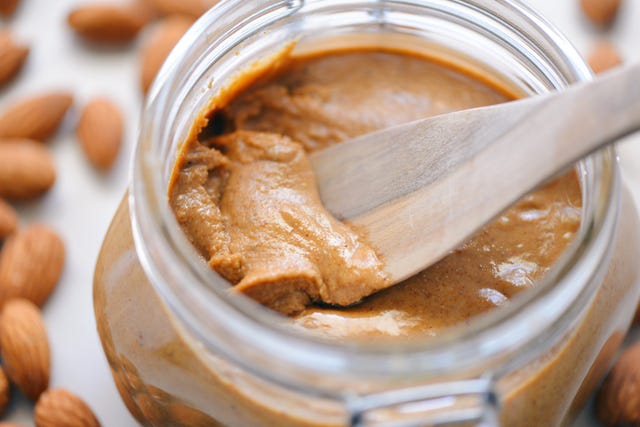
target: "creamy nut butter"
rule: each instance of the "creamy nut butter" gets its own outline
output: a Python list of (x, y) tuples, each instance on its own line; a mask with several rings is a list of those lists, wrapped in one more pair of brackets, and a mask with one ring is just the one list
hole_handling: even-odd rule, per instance
[[(281, 319), (297, 328), (342, 343), (382, 337), (409, 339), (414, 336), (437, 335), (450, 326), (472, 325), (481, 314), (505, 305), (520, 292), (532, 288), (553, 267), (579, 230), (583, 205), (580, 181), (573, 170), (531, 193), (438, 263), (402, 283), (377, 293), (386, 279), (381, 268), (384, 262), (362, 235), (325, 212), (315, 190), (312, 171), (306, 159), (307, 153), (373, 130), (435, 114), (508, 101), (515, 95), (479, 76), (424, 57), (386, 49), (324, 51), (283, 61), (276, 69), (240, 78), (234, 89), (196, 121), (191, 138), (182, 145), (168, 192), (169, 203), (186, 235), (209, 266), (228, 280), (232, 298), (238, 298), (238, 291), (288, 316)], [(95, 306), (100, 335), (120, 393), (134, 417), (153, 426), (343, 426), (348, 422), (344, 407), (334, 402), (318, 401), (262, 379), (200, 345), (181, 324), (151, 284), (140, 265), (132, 240), (128, 205), (121, 204), (105, 240), (95, 274)], [(550, 426), (564, 424), (583, 405), (621, 341), (637, 300), (638, 223), (627, 193), (620, 209), (619, 226), (626, 237), (613, 236), (611, 261), (594, 296), (580, 320), (564, 327), (563, 339), (541, 357), (529, 361), (496, 381), (503, 426)]]

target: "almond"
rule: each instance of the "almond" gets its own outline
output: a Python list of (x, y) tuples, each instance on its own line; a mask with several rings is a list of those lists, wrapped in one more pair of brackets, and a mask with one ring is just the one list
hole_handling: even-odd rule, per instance
[(141, 53), (141, 85), (143, 93), (147, 92), (164, 61), (174, 46), (193, 23), (193, 19), (185, 16), (176, 15), (167, 18), (160, 22), (142, 48)]
[(0, 15), (7, 17), (11, 16), (15, 11), (19, 3), (19, 0), (0, 0)]
[[(0, 417), (4, 414), (6, 408), (9, 401), (10, 395), (10, 386), (6, 375), (3, 369), (0, 366)], [(0, 426), (1, 427), (1, 423)]]
[(86, 156), (93, 165), (100, 170), (106, 170), (110, 169), (116, 159), (121, 147), (123, 130), (123, 118), (117, 106), (107, 99), (101, 98), (97, 98), (88, 103), (85, 107), (82, 113), (77, 127), (76, 132)]
[(44, 193), (54, 184), (56, 176), (53, 159), (46, 147), (39, 143), (29, 140), (13, 140), (0, 140), (0, 197), (15, 199), (29, 199)]
[(88, 405), (79, 397), (67, 390), (63, 389), (51, 389), (42, 394), (35, 407), (35, 425), (38, 427), (99, 427), (100, 423)]
[(581, 0), (580, 4), (585, 15), (595, 24), (601, 26), (605, 26), (610, 25), (616, 16), (620, 7), (621, 0)]
[(110, 43), (121, 43), (131, 41), (151, 18), (148, 9), (136, 6), (121, 6), (106, 4), (94, 4), (86, 6), (80, 7), (72, 11), (68, 16), (68, 22), (70, 26), (77, 34), (91, 42)]
[(636, 343), (623, 351), (621, 355), (605, 379), (596, 395), (595, 408), (596, 416), (605, 426), (640, 425), (640, 343)]
[(5, 200), (0, 199), (0, 240), (2, 240), (8, 236), (16, 230), (18, 223), (18, 217), (16, 212), (11, 205), (4, 201)]
[(0, 32), (0, 85), (6, 84), (16, 76), (22, 67), (29, 53), (29, 48), (15, 42), (8, 31)]
[(39, 310), (32, 302), (24, 299), (14, 299), (5, 304), (0, 315), (0, 352), (7, 375), (12, 382), (30, 399), (36, 400), (44, 390), (48, 387), (50, 371), (50, 352), (46, 329)]
[(166, 16), (173, 15), (186, 15), (197, 19), (218, 2), (218, 0), (143, 0), (155, 9), (161, 14)]
[(11, 236), (5, 243), (0, 256), (0, 306), (12, 298), (25, 298), (40, 306), (46, 301), (58, 282), (64, 265), (65, 255), (64, 245), (60, 237), (47, 226), (40, 224), (34, 224)]
[(0, 427), (23, 427), (19, 424), (8, 422), (0, 422)]
[(605, 41), (598, 41), (592, 48), (588, 56), (588, 62), (594, 73), (598, 74), (621, 64), (622, 60), (615, 46), (609, 42)]
[(72, 96), (65, 92), (55, 92), (51, 93), (30, 97), (14, 104), (4, 111), (0, 118), (0, 138), (25, 138), (43, 141), (52, 135), (58, 127), (68, 109), (72, 103)]

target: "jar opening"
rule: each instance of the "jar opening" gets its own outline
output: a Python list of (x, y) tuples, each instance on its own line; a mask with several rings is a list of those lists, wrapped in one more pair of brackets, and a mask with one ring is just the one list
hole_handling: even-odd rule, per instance
[[(228, 296), (226, 283), (203, 264), (178, 225), (166, 199), (167, 188), (179, 144), (187, 138), (197, 114), (247, 65), (266, 58), (294, 42), (299, 51), (340, 38), (353, 41), (366, 35), (381, 44), (399, 43), (386, 35), (393, 34), (405, 43), (421, 40), (419, 45), (442, 58), (466, 63), (464, 67), (508, 81), (524, 93), (541, 93), (591, 78), (587, 67), (565, 38), (526, 6), (514, 1), (477, 0), (463, 1), (293, 1), (248, 2), (232, 0), (220, 3), (196, 23), (170, 55), (150, 93), (143, 115), (138, 147), (134, 162), (130, 202), (135, 242), (143, 267), (171, 309), (197, 339), (254, 372), (268, 361), (267, 355), (278, 354), (281, 365), (260, 370), (291, 382), (316, 381), (318, 372), (348, 372), (353, 376), (367, 378), (392, 378), (410, 372), (415, 380), (467, 371), (480, 372), (498, 356), (516, 365), (522, 363), (522, 349), (553, 333), (550, 325), (573, 321), (594, 292), (593, 270), (606, 258), (608, 237), (615, 226), (615, 204), (619, 197), (617, 171), (612, 148), (595, 154), (578, 165), (582, 180), (584, 201), (582, 229), (562, 259), (534, 289), (521, 294), (504, 307), (486, 314), (472, 327), (454, 328), (433, 339), (400, 343), (347, 345), (313, 338), (286, 325), (276, 314), (258, 308), (250, 301)], [(534, 325), (529, 320), (533, 318), (541, 319)], [(227, 351), (231, 342), (235, 353)]]

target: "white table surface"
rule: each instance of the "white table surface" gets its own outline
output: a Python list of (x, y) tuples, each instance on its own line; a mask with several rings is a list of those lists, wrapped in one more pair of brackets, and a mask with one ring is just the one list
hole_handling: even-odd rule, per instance
[[(0, 92), (0, 109), (21, 96), (46, 90), (67, 89), (75, 94), (74, 106), (57, 135), (50, 143), (58, 171), (58, 179), (53, 189), (41, 200), (18, 206), (23, 225), (36, 221), (43, 221), (54, 227), (65, 239), (67, 251), (67, 261), (60, 284), (44, 308), (44, 318), (48, 328), (52, 352), (51, 386), (68, 388), (84, 398), (93, 409), (105, 427), (132, 427), (138, 425), (126, 410), (117, 393), (98, 339), (92, 305), (92, 277), (94, 265), (103, 236), (127, 183), (127, 170), (136, 135), (141, 96), (138, 87), (139, 65), (137, 50), (141, 37), (130, 47), (119, 49), (95, 49), (80, 42), (66, 26), (66, 14), (76, 5), (90, 0), (24, 0), (16, 14), (9, 20), (0, 20), (0, 29), (9, 27), (17, 37), (30, 44), (31, 52), (26, 65), (18, 79)], [(121, 107), (127, 118), (125, 144), (115, 167), (109, 174), (96, 173), (85, 160), (73, 133), (80, 107), (92, 96), (109, 96)], [(562, 29), (581, 52), (586, 52), (591, 44), (600, 37), (607, 37), (619, 47), (625, 60), (640, 59), (640, 1), (626, 0), (616, 25), (606, 33), (596, 29), (581, 16), (577, 0), (530, 0), (531, 4)], [(640, 144), (625, 142), (619, 149), (623, 173), (634, 193), (636, 200), (640, 202)], [(15, 394), (3, 420), (32, 426), (32, 404)], [(576, 426), (596, 426), (587, 410), (577, 422)]]

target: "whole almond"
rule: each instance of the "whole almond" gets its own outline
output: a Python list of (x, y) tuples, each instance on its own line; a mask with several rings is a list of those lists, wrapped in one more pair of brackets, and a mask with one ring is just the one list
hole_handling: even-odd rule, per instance
[(218, 2), (218, 0), (143, 0), (146, 2), (161, 14), (166, 16), (173, 15), (187, 15), (193, 18), (197, 19)]
[(0, 85), (6, 84), (16, 76), (22, 67), (29, 53), (29, 48), (20, 44), (16, 43), (11, 35), (8, 31), (2, 31), (0, 34)]
[[(10, 398), (10, 386), (6, 375), (3, 369), (0, 366), (0, 415), (1, 417), (4, 413)], [(1, 427), (1, 423), (0, 426)]]
[(99, 427), (100, 423), (88, 405), (79, 397), (67, 390), (63, 389), (51, 389), (42, 394), (36, 404), (35, 409), (35, 421), (36, 427)]
[(166, 18), (160, 22), (142, 48), (141, 53), (141, 85), (143, 93), (147, 92), (164, 61), (174, 46), (193, 23), (193, 19), (185, 16), (177, 15)]
[(151, 18), (148, 9), (135, 6), (122, 6), (106, 4), (92, 4), (86, 6), (80, 7), (72, 11), (68, 16), (68, 22), (71, 28), (79, 35), (92, 42), (111, 43), (121, 43), (131, 41)]
[(0, 140), (0, 197), (15, 199), (28, 199), (40, 195), (49, 189), (54, 184), (56, 176), (53, 159), (46, 147), (37, 142), (29, 140)]
[(39, 310), (32, 302), (24, 299), (14, 299), (5, 304), (0, 314), (0, 351), (7, 376), (27, 397), (35, 401), (48, 386), (50, 373), (50, 352), (46, 329)]
[(52, 135), (58, 127), (67, 111), (71, 105), (73, 99), (71, 95), (65, 92), (54, 92), (41, 95), (30, 97), (15, 103), (5, 110), (0, 116), (0, 138), (25, 138), (43, 141)]
[(0, 15), (7, 17), (11, 16), (15, 11), (19, 3), (19, 0), (0, 0)]
[(0, 256), (0, 306), (13, 298), (22, 298), (27, 299), (39, 306), (45, 302), (57, 284), (64, 266), (65, 254), (64, 244), (59, 235), (45, 225), (39, 224), (34, 224), (19, 231), (6, 240)]
[(597, 417), (604, 426), (635, 426), (640, 425), (640, 343), (636, 343), (630, 347), (624, 350), (605, 379), (596, 395), (595, 404), (595, 412)]
[(16, 230), (18, 223), (18, 217), (15, 209), (4, 200), (0, 199), (0, 240), (2, 240), (8, 236)]
[(85, 107), (81, 115), (76, 131), (78, 137), (85, 154), (89, 161), (97, 168), (101, 170), (106, 170), (110, 169), (116, 159), (121, 147), (123, 131), (123, 118), (117, 106), (107, 99), (102, 98), (98, 98), (89, 102)]
[(606, 26), (611, 24), (620, 8), (621, 0), (581, 0), (580, 3), (584, 14), (595, 24), (601, 26)]

